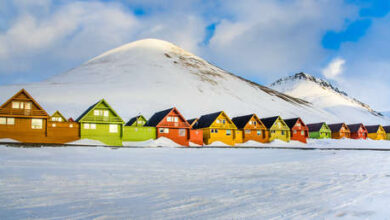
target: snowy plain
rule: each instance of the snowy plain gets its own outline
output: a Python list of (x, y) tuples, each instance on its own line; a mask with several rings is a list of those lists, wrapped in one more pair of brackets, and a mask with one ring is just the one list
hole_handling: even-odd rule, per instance
[(123, 148), (113, 149), (105, 147), (58, 147), (22, 148), (0, 145), (0, 219), (184, 219), (354, 219), (386, 219), (390, 214), (388, 207), (390, 200), (390, 152), (382, 151), (342, 151), (269, 149), (169, 148)]

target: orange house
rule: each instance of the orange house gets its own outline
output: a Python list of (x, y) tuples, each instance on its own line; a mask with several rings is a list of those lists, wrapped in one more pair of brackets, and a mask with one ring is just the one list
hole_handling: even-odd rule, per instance
[(241, 130), (240, 135), (242, 135), (242, 138), (239, 138), (235, 140), (242, 140), (243, 144), (244, 143), (248, 141), (254, 141), (258, 142), (265, 143), (269, 142), (269, 135), (267, 129), (263, 123), (257, 116), (256, 114), (252, 114), (248, 115), (237, 117), (232, 118), (233, 123), (237, 126), (237, 130)]
[(187, 120), (190, 125), (191, 125), (190, 134), (190, 142), (199, 145), (203, 145), (203, 130), (201, 129), (194, 129), (198, 124), (198, 118), (193, 119)]
[(46, 135), (47, 137), (47, 124), (49, 117), (47, 113), (32, 97), (28, 92), (22, 89), (2, 105), (0, 107), (0, 139), (5, 138), (13, 139), (20, 142), (27, 143), (47, 143)]
[(47, 138), (49, 143), (53, 143), (62, 144), (74, 141), (80, 139), (80, 130), (79, 123), (72, 120), (68, 120), (58, 111), (56, 111), (49, 119), (48, 123), (47, 134)]
[(332, 139), (339, 139), (346, 138), (350, 138), (350, 130), (346, 124), (344, 123), (339, 123), (335, 124), (329, 124), (328, 126), (330, 129), (332, 133)]
[(146, 125), (147, 126), (156, 127), (157, 133), (157, 138), (164, 137), (168, 138), (180, 145), (185, 146), (189, 146), (190, 132), (191, 126), (175, 107), (170, 109), (155, 113), (149, 120)]

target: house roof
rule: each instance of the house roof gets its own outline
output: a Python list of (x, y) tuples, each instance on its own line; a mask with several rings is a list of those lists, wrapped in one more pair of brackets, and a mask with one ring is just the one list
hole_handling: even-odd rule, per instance
[(89, 112), (95, 108), (100, 104), (103, 103), (108, 106), (108, 107), (116, 117), (118, 117), (123, 124), (123, 120), (122, 119), (108, 103), (103, 99), (101, 99), (101, 100), (91, 106), (79, 116), (76, 120), (78, 122), (80, 122)]
[(186, 121), (193, 127), (196, 127), (196, 125), (198, 122), (198, 118), (194, 118)]
[(284, 119), (284, 121), (290, 129), (292, 129), (300, 118), (293, 118), (289, 119)]
[(50, 116), (50, 117), (54, 117), (55, 115), (59, 115), (66, 123), (68, 121), (58, 110), (57, 111)]
[(276, 116), (274, 117), (264, 118), (260, 119), (266, 127), (267, 129), (268, 127), (268, 129), (272, 127), (275, 122), (279, 117), (280, 116)]
[(363, 126), (364, 128), (364, 125), (360, 123), (356, 124), (351, 124), (347, 125), (351, 132), (351, 133), (355, 133), (359, 131), (360, 127), (361, 127)]
[(136, 116), (132, 118), (124, 125), (129, 126), (130, 126), (134, 124), (139, 118), (142, 118), (146, 121), (145, 117), (143, 115), (140, 115)]
[(167, 109), (156, 113), (150, 118), (146, 124), (146, 126), (152, 126), (154, 127), (158, 125), (165, 117), (167, 115), (175, 108), (169, 108), (171, 109)]
[(243, 129), (245, 126), (250, 120), (254, 115), (255, 114), (251, 114), (249, 115), (241, 116), (232, 118), (233, 123), (235, 124), (238, 129)]
[(217, 112), (201, 116), (198, 121), (198, 126), (197, 124), (196, 128), (206, 128), (211, 126), (211, 125), (217, 118), (222, 112), (222, 111), (218, 112)]
[(44, 109), (25, 89), (22, 89), (18, 92), (4, 103), (0, 107), (0, 108), (4, 108), (7, 105), (13, 100), (20, 94), (22, 94), (22, 93), (26, 95), (28, 99), (30, 99), (33, 103), (33, 104), (37, 106), (38, 108), (39, 109), (45, 113), (43, 114), (47, 117), (51, 117), (50, 116)]
[(369, 134), (370, 133), (377, 133), (380, 127), (380, 125), (369, 125), (371, 126), (366, 126), (366, 128)]
[(340, 131), (340, 130), (344, 124), (345, 123), (337, 123), (335, 124), (328, 124), (328, 126), (332, 132), (336, 132)]
[(390, 133), (390, 126), (383, 126), (384, 129), (386, 133)]
[(307, 126), (309, 130), (309, 132), (315, 132), (320, 131), (322, 127), (325, 123), (326, 122), (323, 122), (319, 123), (307, 124)]

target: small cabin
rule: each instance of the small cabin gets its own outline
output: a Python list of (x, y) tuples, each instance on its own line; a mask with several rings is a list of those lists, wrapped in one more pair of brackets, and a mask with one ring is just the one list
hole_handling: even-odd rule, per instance
[(138, 115), (138, 116), (132, 118), (125, 124), (124, 129), (123, 141), (126, 142), (131, 142), (144, 141), (152, 139), (156, 139), (156, 128), (154, 127), (149, 126), (145, 126), (147, 122), (146, 118), (142, 115)]
[(190, 143), (192, 143), (198, 145), (203, 145), (203, 130), (201, 129), (196, 129), (196, 128), (198, 124), (199, 119), (198, 118), (194, 118), (194, 119), (187, 120), (191, 127), (190, 134)]
[(332, 133), (330, 129), (326, 123), (324, 122), (319, 123), (307, 124), (307, 125), (309, 132), (309, 138), (314, 139), (328, 139), (332, 138)]
[(349, 124), (348, 127), (349, 128), (351, 133), (350, 138), (353, 139), (367, 139), (368, 133), (366, 127), (361, 123), (357, 123), (359, 124)]
[(80, 132), (79, 123), (72, 121), (67, 120), (59, 111), (57, 111), (51, 115), (48, 122), (47, 134), (48, 142), (53, 143), (59, 144), (63, 144), (74, 141), (80, 139)]
[(338, 123), (334, 124), (329, 124), (328, 126), (330, 129), (332, 133), (332, 139), (339, 139), (346, 138), (350, 138), (350, 131), (348, 127), (345, 123)]
[(368, 138), (372, 139), (373, 140), (386, 140), (387, 138), (387, 134), (384, 128), (380, 125), (373, 125), (369, 126), (366, 126), (366, 127), (368, 134)]
[(178, 110), (174, 107), (166, 110), (155, 113), (147, 122), (146, 126), (156, 127), (156, 134), (157, 138), (164, 137), (169, 139), (180, 145), (185, 146), (189, 146), (190, 132), (191, 126)]
[(301, 118), (293, 118), (289, 119), (286, 119), (284, 120), (287, 125), (290, 129), (291, 136), (291, 140), (299, 141), (303, 143), (307, 143), (307, 139), (309, 135), (308, 128)]
[(241, 131), (242, 138), (236, 138), (236, 144), (237, 143), (241, 143), (237, 141), (238, 140), (242, 140), (241, 144), (242, 143), (244, 143), (248, 141), (254, 141), (262, 143), (267, 143), (269, 140), (269, 135), (267, 129), (263, 123), (258, 117), (256, 114), (252, 114), (248, 115), (242, 116), (232, 118), (233, 123), (237, 126), (237, 130)]
[(266, 127), (269, 133), (269, 141), (272, 141), (277, 139), (281, 140), (285, 142), (289, 142), (291, 137), (291, 134), (290, 129), (280, 116), (276, 116), (274, 117), (264, 118), (260, 119)]
[(384, 129), (386, 133), (386, 140), (390, 140), (390, 126), (383, 126)]
[(6, 138), (15, 140), (24, 143), (47, 143), (47, 124), (49, 117), (48, 113), (42, 108), (39, 104), (26, 90), (22, 89), (0, 106), (0, 139)]
[(106, 101), (103, 99), (91, 106), (83, 113), (80, 116), (76, 121), (80, 123), (80, 139), (87, 139), (96, 140), (101, 142), (106, 145), (113, 146), (122, 146), (123, 131), (124, 123), (122, 119)]
[(203, 129), (203, 138), (204, 144), (209, 145), (215, 142), (221, 142), (227, 145), (233, 146), (235, 143), (237, 133), (236, 132), (237, 128), (232, 121), (227, 115), (224, 111), (222, 111), (204, 115), (200, 117), (197, 124), (196, 129)]

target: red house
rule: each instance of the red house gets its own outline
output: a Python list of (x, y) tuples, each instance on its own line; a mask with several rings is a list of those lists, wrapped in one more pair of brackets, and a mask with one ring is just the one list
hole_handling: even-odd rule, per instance
[(198, 118), (193, 119), (187, 120), (190, 125), (191, 125), (190, 134), (190, 142), (199, 145), (203, 145), (203, 130), (201, 129), (194, 129), (198, 124)]
[(347, 125), (349, 128), (351, 133), (350, 138), (353, 139), (366, 139), (368, 135), (368, 133), (366, 128), (363, 124), (359, 123), (361, 124), (353, 124)]
[(147, 126), (156, 127), (157, 133), (157, 138), (165, 137), (170, 139), (178, 144), (185, 146), (189, 146), (190, 134), (191, 125), (185, 119), (176, 108), (172, 108), (159, 112), (155, 113), (149, 120), (146, 125)]
[(308, 128), (301, 118), (292, 118), (290, 119), (284, 120), (288, 127), (290, 128), (291, 132), (291, 140), (294, 140), (299, 141), (305, 143), (307, 143), (307, 139), (309, 136), (309, 132)]

